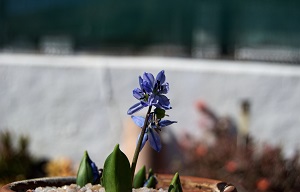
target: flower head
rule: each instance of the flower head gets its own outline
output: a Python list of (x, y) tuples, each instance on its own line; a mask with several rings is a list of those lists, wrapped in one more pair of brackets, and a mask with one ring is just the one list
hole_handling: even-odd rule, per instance
[[(150, 114), (146, 128), (146, 132), (145, 132), (140, 150), (144, 147), (145, 143), (149, 140), (150, 146), (155, 150), (158, 152), (161, 150), (161, 143), (159, 135), (159, 131), (161, 131), (161, 128), (168, 126), (174, 123), (176, 123), (176, 121), (164, 120), (158, 119), (160, 120), (155, 120), (155, 118), (154, 114)], [(131, 116), (132, 119), (136, 125), (142, 128), (144, 126), (145, 118), (140, 116)], [(140, 136), (140, 134), (138, 137), (139, 140)]]
[(168, 93), (169, 89), (169, 85), (166, 81), (166, 76), (165, 78), (164, 69), (157, 74), (156, 78), (154, 78), (153, 74), (145, 72), (143, 75), (143, 77), (139, 76), (139, 82), (140, 88), (135, 88), (133, 91), (133, 95), (137, 100), (138, 98), (139, 102), (130, 107), (127, 113), (127, 114), (131, 115), (145, 107), (149, 106), (153, 106), (166, 110), (171, 109), (171, 106), (169, 100), (169, 99), (164, 95)]

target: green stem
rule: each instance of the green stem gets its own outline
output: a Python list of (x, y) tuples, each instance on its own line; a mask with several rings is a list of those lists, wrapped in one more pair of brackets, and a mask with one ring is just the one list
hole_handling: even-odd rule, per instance
[(131, 167), (131, 176), (132, 182), (133, 182), (135, 170), (136, 168), (138, 158), (144, 135), (145, 134), (148, 122), (148, 118), (149, 119), (152, 106), (149, 106), (148, 111), (146, 115), (146, 116), (139, 139), (136, 147), (132, 162)]

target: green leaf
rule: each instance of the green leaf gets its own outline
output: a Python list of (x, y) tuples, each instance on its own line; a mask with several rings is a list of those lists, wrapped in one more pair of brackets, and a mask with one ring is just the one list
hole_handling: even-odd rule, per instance
[(130, 165), (129, 161), (127, 157), (119, 148), (119, 144), (117, 144), (114, 149), (113, 152), (109, 155), (105, 161), (104, 166), (102, 178), (102, 183), (104, 187), (106, 192), (130, 192), (132, 191), (131, 176), (131, 172)]
[(165, 116), (165, 110), (164, 109), (156, 108), (155, 107), (154, 113), (155, 113), (157, 118), (160, 119), (164, 118)]
[(144, 184), (146, 179), (146, 169), (144, 165), (136, 174), (133, 181), (133, 188), (137, 188), (135, 189), (143, 187)]
[(168, 192), (183, 192), (179, 176), (178, 171), (174, 176), (169, 187)]
[(153, 175), (149, 177), (149, 178), (146, 182), (146, 186), (145, 187), (151, 188), (155, 188), (157, 183), (157, 180), (155, 176)]
[(152, 175), (153, 177), (154, 173), (151, 167), (148, 172), (148, 180)]
[(92, 183), (93, 181), (93, 173), (92, 168), (89, 162), (90, 160), (90, 158), (87, 151), (85, 151), (78, 170), (77, 175), (76, 181), (77, 185), (81, 186), (81, 187), (89, 183)]

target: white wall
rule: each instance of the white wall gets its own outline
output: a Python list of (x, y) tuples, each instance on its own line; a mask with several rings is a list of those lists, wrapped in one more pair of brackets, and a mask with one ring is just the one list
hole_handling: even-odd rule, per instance
[(125, 120), (129, 118), (126, 113), (128, 108), (137, 101), (132, 96), (132, 89), (138, 86), (138, 76), (145, 71), (156, 73), (163, 69), (165, 69), (170, 88), (169, 96), (173, 109), (168, 112), (170, 119), (179, 121), (171, 128), (177, 135), (184, 129), (194, 133), (198, 131), (198, 121), (199, 115), (196, 110), (194, 104), (198, 99), (202, 99), (220, 115), (229, 115), (238, 120), (240, 103), (244, 98), (251, 101), (251, 119), (250, 132), (258, 142), (268, 142), (272, 144), (282, 144), (287, 155), (291, 154), (296, 148), (300, 149), (300, 99), (300, 70), (299, 66), (278, 65), (253, 62), (231, 61), (196, 60), (172, 58), (148, 57), (116, 57), (94, 56), (62, 56), (9, 54), (1, 53), (0, 58), (0, 130), (10, 129), (17, 134), (25, 134), (31, 137), (31, 150), (35, 155), (52, 157), (67, 156), (73, 159), (75, 163), (79, 162), (84, 150), (88, 150), (91, 156), (97, 163), (102, 164), (105, 158), (113, 148), (116, 143), (120, 143)]

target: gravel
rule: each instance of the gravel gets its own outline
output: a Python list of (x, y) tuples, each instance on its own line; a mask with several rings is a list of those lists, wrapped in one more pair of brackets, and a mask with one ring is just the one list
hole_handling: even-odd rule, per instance
[[(39, 187), (35, 189), (31, 189), (26, 191), (27, 192), (105, 192), (105, 189), (100, 185), (99, 184), (97, 185), (88, 184), (83, 187), (81, 187), (75, 184), (70, 184), (72, 185), (66, 185), (62, 187)], [(136, 189), (132, 189), (133, 192), (167, 192), (168, 190), (161, 189), (155, 190), (157, 189), (151, 189), (144, 187), (142, 188)]]

